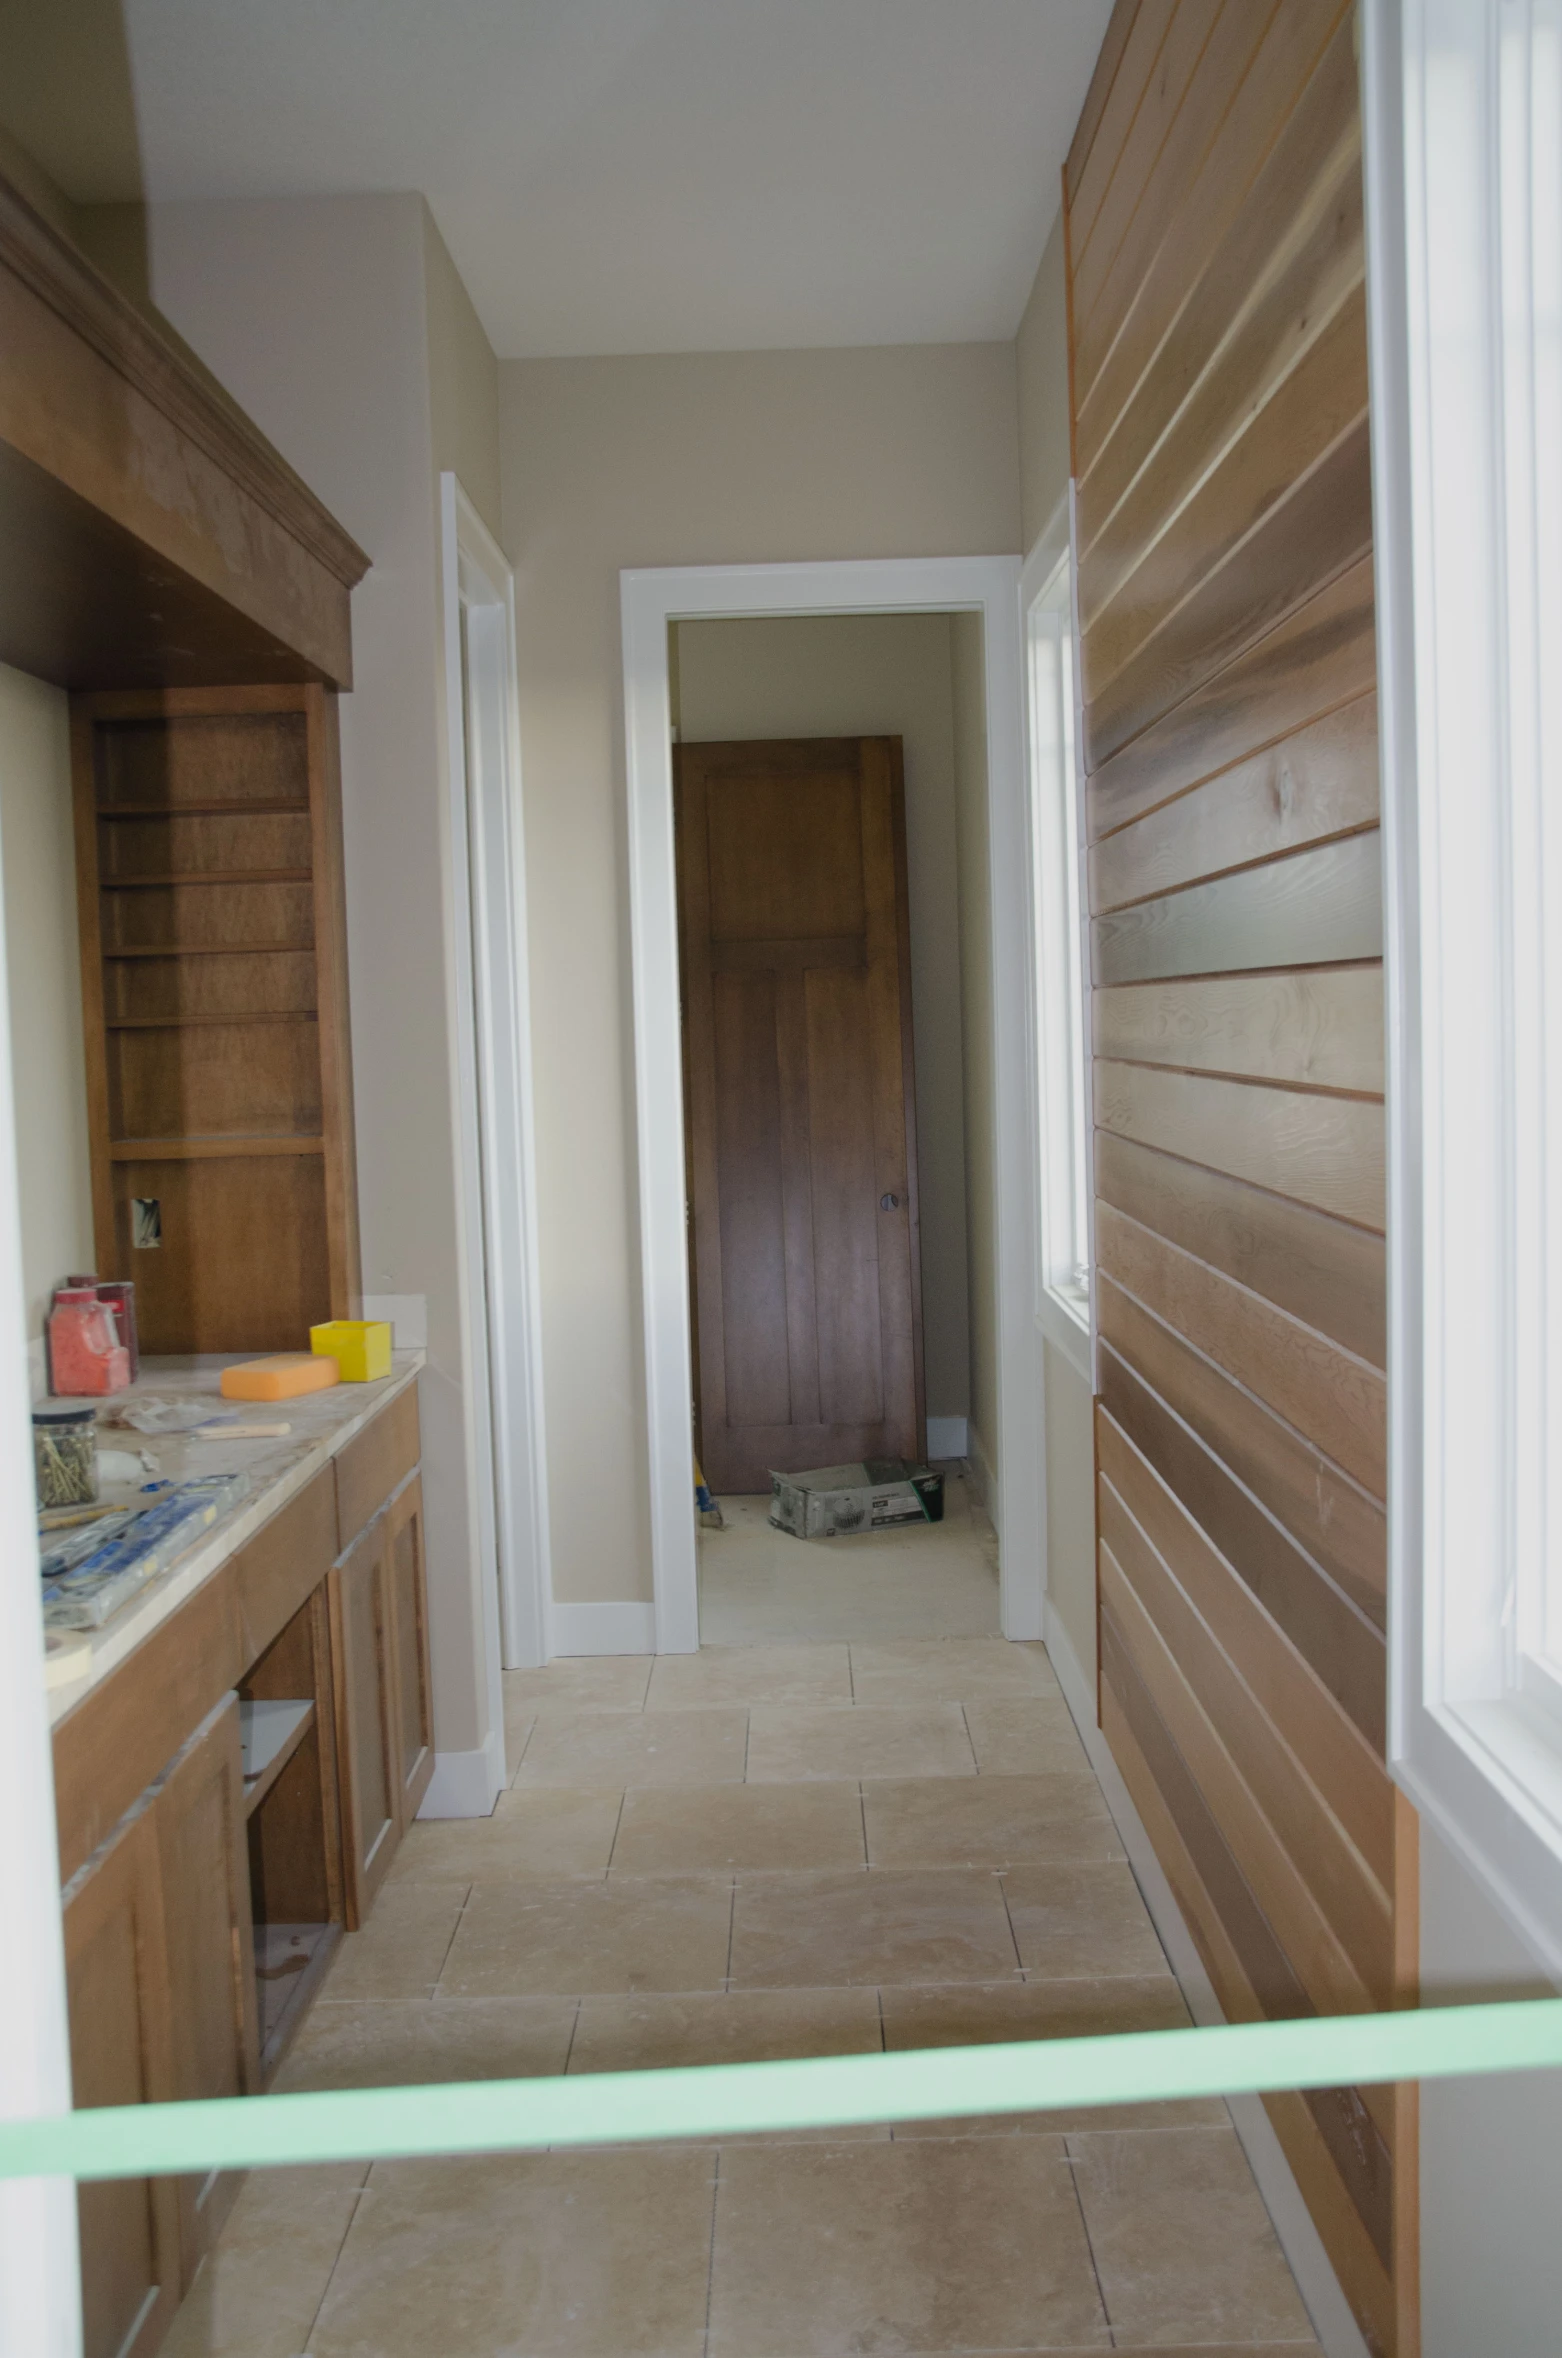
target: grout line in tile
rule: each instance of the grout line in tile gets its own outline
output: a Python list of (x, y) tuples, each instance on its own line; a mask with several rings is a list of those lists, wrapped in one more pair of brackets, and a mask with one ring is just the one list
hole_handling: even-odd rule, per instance
[(735, 1909), (738, 1884), (735, 1874), (730, 1883), (729, 1910), (729, 1928), (728, 1947), (724, 1980), (724, 1989), (730, 1993), (732, 1985), (732, 1964), (735, 1933)]
[(606, 1880), (611, 1868), (616, 1849), (627, 1799), (627, 1788), (621, 1792), (618, 1814), (615, 1820), (614, 1834), (610, 1844), (609, 1855), (603, 1871), (603, 1879)]
[(704, 2332), (702, 2347), (705, 2358), (709, 2358), (710, 2334), (714, 2276), (714, 2262), (722, 2153), (719, 2145), (715, 2148), (712, 2187), (711, 2218), (707, 2273), (707, 2293)]
[(373, 2166), (369, 2164), (365, 2169), (363, 2178), (354, 2193), (348, 2217), (306, 2333), (302, 2338), (305, 2358), (317, 2328), (347, 2241), (355, 2224), (358, 2209), (368, 2188)]
[(979, 1776), (983, 1774), (974, 1741), (974, 1737), (970, 1728), (967, 1706), (962, 1702), (959, 1706), (968, 1744), (970, 1747), (974, 1773)]
[(576, 1996), (575, 2011), (572, 2019), (571, 2032), (560, 2076), (567, 2076), (583, 2008), (583, 1997)]
[(1112, 2321), (1095, 2253), (1086, 2212), (1067, 2133), (1063, 2137), (1064, 2159), (1074, 2194), (1102, 2314), (1110, 2339), (1110, 2346), (1114, 2349), (1119, 2347), (1116, 2331)]
[(1013, 1923), (1004, 1874), (1000, 1871), (997, 1878), (1015, 1955), (1015, 1972), (1022, 1980), (1026, 1978), (1026, 1972)]
[(750, 1750), (752, 1714), (751, 1709), (745, 1709), (745, 1742), (743, 1772), (741, 1782), (748, 1783), (749, 1754)]
[(476, 1885), (468, 1883), (465, 1888), (432, 1987), (426, 1994), (431, 1998), (436, 1997), (462, 1921)]
[(865, 1796), (864, 1782), (860, 1778), (858, 1782), (859, 1798), (859, 1809), (862, 1827), (863, 1847), (863, 1866), (865, 1871), (871, 1867), (872, 1863), (869, 1850), (866, 1823)]

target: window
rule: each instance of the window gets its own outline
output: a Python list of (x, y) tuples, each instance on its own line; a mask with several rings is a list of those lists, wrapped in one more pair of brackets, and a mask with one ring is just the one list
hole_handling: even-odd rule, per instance
[(1372, 0), (1365, 21), (1367, 167), (1390, 1024), (1391, 1759), (1406, 1788), (1541, 1956), (1562, 1967), (1562, 1224), (1562, 519), (1562, 0)]
[(1090, 1250), (1085, 1000), (1071, 555), (1066, 512), (1061, 511), (1026, 565), (1021, 584), (1026, 663), (1027, 747), (1031, 811), (1034, 1041), (1038, 1118), (1037, 1321), (1088, 1376)]

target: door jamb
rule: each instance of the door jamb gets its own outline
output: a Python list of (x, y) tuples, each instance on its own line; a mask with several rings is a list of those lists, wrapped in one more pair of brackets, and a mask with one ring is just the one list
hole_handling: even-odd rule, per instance
[[(444, 645), (458, 1126), (463, 1320), (469, 1401), (469, 1487), (475, 1495), (481, 1615), (488, 1659), (492, 1738), (504, 1730), (500, 1669), (536, 1666), (548, 1659), (551, 1565), (544, 1437), (531, 1049), (513, 572), (452, 472), (440, 477)], [(462, 613), (467, 623), (467, 662), (462, 668)]]
[(1028, 1004), (1030, 831), (1023, 755), (1018, 557), (1002, 556), (635, 569), (621, 572), (632, 975), (648, 1475), (657, 1651), (698, 1650), (697, 1554), (691, 1459), (692, 1354), (690, 1341), (668, 634), (674, 620), (758, 615), (978, 611), (983, 619), (992, 947), (998, 1384), (998, 1496), (990, 1502), (999, 1533), (1002, 1624), (1006, 1637), (1042, 1637), (1046, 1566), (1045, 1469), (1030, 1333), (1034, 1295), (1034, 1084)]

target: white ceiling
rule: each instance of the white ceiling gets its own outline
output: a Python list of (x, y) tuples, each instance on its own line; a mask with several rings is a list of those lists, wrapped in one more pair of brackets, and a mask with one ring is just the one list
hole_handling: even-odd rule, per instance
[[(1057, 207), (1059, 172), (1110, 11), (1110, 0), (125, 0), (123, 19), (140, 159), (125, 138), (109, 139), (101, 91), (86, 116), (71, 100), (80, 83), (80, 24), (67, 59), (10, 77), (9, 126), (77, 199), (176, 199), (416, 189), (424, 192), (499, 354), (521, 356), (972, 340), (1012, 336)], [(33, 1), (33, 27), (83, 15), (112, 22), (113, 0)]]

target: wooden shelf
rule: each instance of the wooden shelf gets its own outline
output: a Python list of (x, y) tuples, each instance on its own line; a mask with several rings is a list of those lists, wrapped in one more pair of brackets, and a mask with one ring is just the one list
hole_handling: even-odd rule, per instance
[(148, 1161), (189, 1161), (266, 1156), (321, 1156), (324, 1151), (324, 1139), (318, 1135), (247, 1135), (239, 1134), (197, 1138), (155, 1138), (115, 1140), (110, 1144), (110, 1159), (117, 1163)]
[(313, 874), (308, 867), (270, 869), (184, 870), (125, 877), (101, 877), (100, 888), (105, 893), (192, 886), (260, 885), (280, 883), (311, 883)]
[(316, 1706), (313, 1698), (296, 1700), (240, 1699), (240, 1719), (246, 1817), (251, 1814), (268, 1794), (316, 1720)]
[(231, 943), (199, 944), (179, 943), (160, 945), (121, 947), (105, 946), (101, 952), (105, 962), (159, 958), (218, 955), (269, 955), (314, 956), (314, 943), (235, 942)]
[(207, 1026), (237, 1025), (246, 1026), (263, 1023), (318, 1022), (318, 1010), (312, 1008), (304, 1010), (250, 1011), (226, 1013), (105, 1018), (105, 1031), (185, 1029)]
[(229, 798), (221, 800), (195, 801), (180, 803), (96, 803), (95, 810), (97, 818), (110, 820), (175, 819), (187, 816), (247, 816), (292, 814), (307, 818), (310, 814), (308, 803), (297, 800), (260, 799), (250, 800)]

